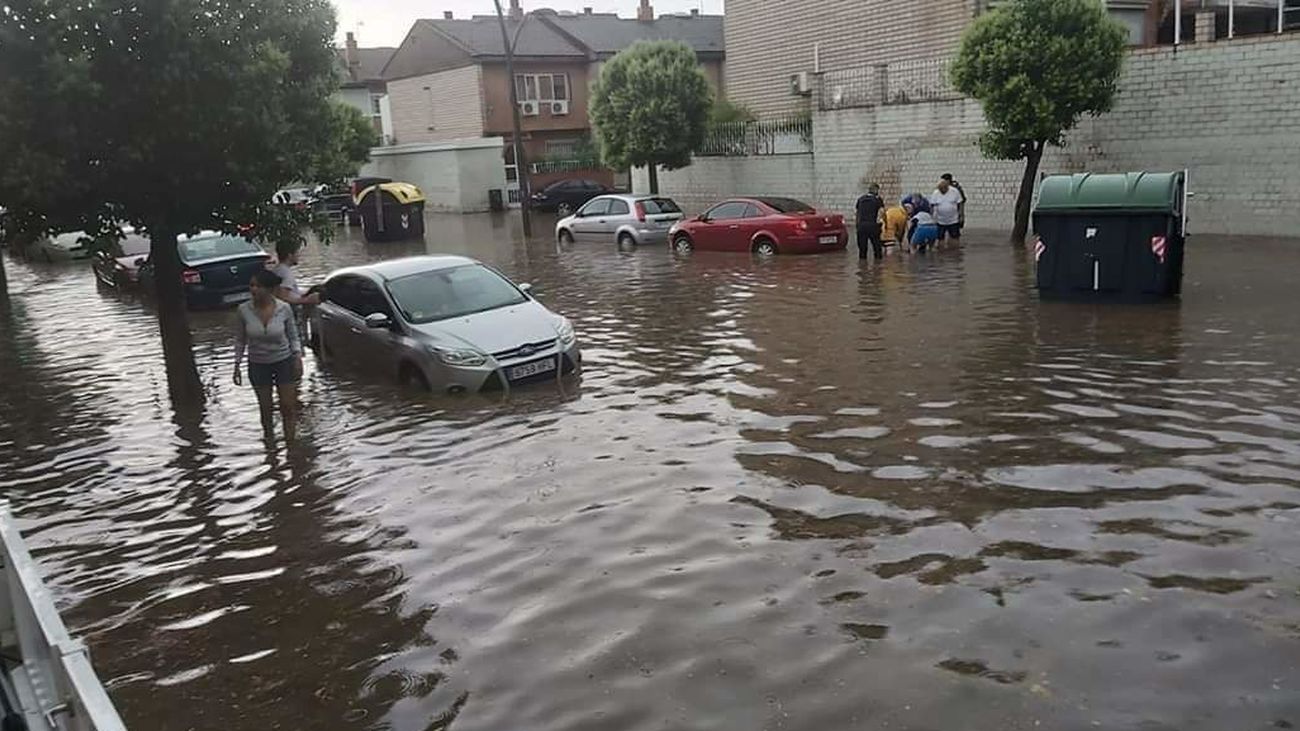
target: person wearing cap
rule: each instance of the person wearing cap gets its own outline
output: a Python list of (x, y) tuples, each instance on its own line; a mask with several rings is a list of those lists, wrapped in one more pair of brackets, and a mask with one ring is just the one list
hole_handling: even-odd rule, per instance
[(883, 247), (881, 237), (880, 215), (885, 206), (883, 199), (879, 196), (880, 188), (879, 184), (873, 182), (868, 187), (868, 192), (860, 197), (856, 203), (857, 242), (859, 251), (860, 259), (865, 259), (869, 247), (875, 259), (883, 257)]

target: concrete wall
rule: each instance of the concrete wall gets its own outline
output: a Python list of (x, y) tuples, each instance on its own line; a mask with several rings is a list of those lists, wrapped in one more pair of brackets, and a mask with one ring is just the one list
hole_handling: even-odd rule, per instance
[[(1300, 205), (1290, 200), (1281, 183), (1300, 169), (1300, 112), (1300, 36), (1260, 36), (1205, 44), (1134, 50), (1128, 58), (1114, 110), (1100, 118), (1083, 120), (1062, 149), (1049, 149), (1041, 168), (1044, 173), (1190, 169), (1190, 189), (1196, 193), (1189, 208), (1193, 232), (1292, 235), (1300, 230)], [(819, 203), (847, 210), (867, 180), (878, 180), (890, 194), (908, 191), (929, 192), (940, 174), (951, 171), (967, 190), (967, 222), (975, 227), (1007, 228), (1024, 163), (984, 160), (975, 143), (985, 124), (979, 104), (971, 100), (888, 106), (817, 113), (813, 119)]]
[[(674, 171), (661, 170), (659, 174), (660, 192), (671, 197), (688, 213), (698, 213), (723, 198), (746, 195), (783, 195), (806, 199), (811, 198), (814, 181), (813, 157), (810, 153), (759, 157), (713, 157), (697, 158), (689, 167)], [(634, 193), (649, 193), (648, 171), (643, 167), (632, 172), (632, 188)]]
[(389, 82), (388, 91), (392, 114), (393, 133), (398, 144), (426, 143), (479, 137), (484, 134), (484, 108), (481, 90), (480, 69), (476, 64), (463, 67)]
[[(1188, 209), (1192, 232), (1295, 236), (1300, 229), (1300, 209), (1286, 183), (1300, 167), (1300, 35), (1252, 37), (1204, 44), (1134, 50), (1128, 58), (1114, 110), (1100, 118), (1083, 120), (1062, 149), (1049, 149), (1041, 168), (1045, 173), (1189, 169), (1193, 199)], [(968, 193), (967, 222), (973, 227), (1008, 230), (1024, 162), (984, 160), (975, 143), (986, 123), (979, 103), (965, 98), (948, 101), (845, 109), (814, 113), (814, 155), (809, 158), (701, 158), (685, 170), (661, 174), (661, 190), (687, 204), (747, 192), (781, 193), (809, 199), (820, 206), (847, 212), (867, 181), (880, 181), (888, 198), (907, 192), (930, 192), (941, 173), (952, 172)]]
[(426, 210), (443, 212), (462, 213), (489, 211), (489, 189), (506, 189), (506, 183), (502, 157), (502, 140), (498, 138), (476, 138), (439, 143), (404, 145), (371, 149), (371, 161), (360, 171), (363, 176), (381, 176), (415, 184), (426, 194)]
[(727, 98), (764, 115), (807, 109), (808, 99), (790, 94), (789, 78), (793, 73), (814, 71), (814, 46), (819, 46), (822, 69), (842, 68), (913, 59), (947, 56), (954, 51), (961, 33), (974, 15), (976, 0), (926, 0), (918, 3), (899, 0), (819, 0), (815, 3), (769, 0), (727, 0), (725, 11), (726, 63), (725, 85)]

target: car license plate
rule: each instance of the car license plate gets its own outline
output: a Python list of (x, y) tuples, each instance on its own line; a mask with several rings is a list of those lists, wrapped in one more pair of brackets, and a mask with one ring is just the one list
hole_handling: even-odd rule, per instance
[(826, 245), (833, 245), (839, 243), (839, 237), (834, 235), (828, 236), (820, 236), (818, 240), (819, 244)]
[(241, 303), (250, 299), (251, 299), (251, 292), (246, 291), (224, 295), (222, 298), (222, 302), (226, 304)]
[(510, 380), (519, 380), (543, 373), (549, 372), (556, 369), (556, 360), (552, 358), (542, 360), (511, 367), (508, 372), (508, 376)]

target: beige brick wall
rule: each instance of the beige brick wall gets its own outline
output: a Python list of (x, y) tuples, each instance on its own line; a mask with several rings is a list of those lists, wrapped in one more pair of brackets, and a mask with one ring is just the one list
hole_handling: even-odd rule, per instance
[(394, 135), (398, 144), (432, 142), (484, 136), (484, 116), (480, 67), (472, 65), (465, 67), (389, 82), (388, 91), (391, 106)]
[(964, 29), (974, 15), (974, 0), (926, 0), (922, 3), (899, 0), (819, 0), (815, 3), (784, 0), (727, 0), (725, 26), (727, 60), (725, 83), (728, 97), (763, 115), (805, 109), (810, 100), (789, 94), (789, 76), (795, 73), (814, 70), (814, 45), (819, 42), (822, 70), (829, 70), (952, 54)]
[[(1300, 164), (1300, 84), (1281, 81), (1300, 78), (1300, 35), (1262, 36), (1202, 44), (1135, 50), (1127, 59), (1113, 111), (1096, 119), (1085, 118), (1061, 149), (1049, 148), (1040, 169), (1046, 173), (1190, 170), (1189, 229), (1194, 233), (1294, 236), (1300, 228), (1300, 211), (1286, 185)], [(967, 222), (973, 228), (1009, 230), (1024, 162), (985, 160), (975, 142), (986, 124), (980, 104), (968, 98), (947, 101), (845, 109), (814, 113), (814, 150), (808, 173), (780, 169), (779, 158), (702, 158), (686, 170), (660, 173), (661, 190), (686, 202), (766, 190), (806, 198), (820, 207), (848, 212), (866, 182), (880, 182), (888, 199), (909, 192), (930, 193), (941, 173), (952, 172), (968, 193)]]

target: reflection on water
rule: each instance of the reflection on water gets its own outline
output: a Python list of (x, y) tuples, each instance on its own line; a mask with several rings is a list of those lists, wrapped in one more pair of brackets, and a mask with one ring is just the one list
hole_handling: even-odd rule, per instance
[(174, 415), (168, 405), (155, 328), (147, 303), (99, 292), (85, 268), (7, 262), (12, 298), (0, 311), (0, 479), (73, 627), (90, 639), (96, 663), (132, 728), (648, 729), (653, 728), (1266, 728), (1298, 723), (1300, 432), (1294, 295), (1279, 274), (1300, 258), (1286, 242), (1194, 241), (1183, 303), (1142, 307), (1038, 303), (1025, 256), (990, 237), (955, 250), (864, 265), (845, 255), (758, 261), (724, 254), (674, 258), (667, 251), (520, 241), (509, 218), (434, 217), (427, 243), (365, 245), (352, 233), (304, 255), (305, 280), (344, 265), (427, 250), (473, 255), (536, 287), (545, 304), (575, 320), (588, 364), (580, 385), (469, 399), (422, 398), (309, 364), (301, 449), (266, 451), (251, 392), (229, 385), (229, 336), (221, 313), (194, 316), (200, 370), (213, 395), (203, 413)]

